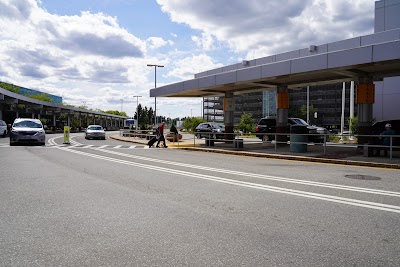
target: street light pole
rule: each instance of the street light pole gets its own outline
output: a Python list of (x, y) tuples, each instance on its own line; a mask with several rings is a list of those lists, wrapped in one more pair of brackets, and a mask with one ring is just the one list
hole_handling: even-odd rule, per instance
[[(147, 64), (148, 67), (154, 67), (155, 73), (155, 81), (154, 88), (158, 87), (157, 86), (157, 81), (156, 83), (157, 79), (157, 67), (161, 68), (165, 67), (163, 65), (151, 64)], [(155, 126), (156, 124), (157, 113), (156, 110), (157, 110), (156, 103), (156, 96), (155, 99), (155, 107), (154, 112), (155, 122)]]
[(136, 132), (138, 129), (139, 119), (138, 104), (138, 98), (143, 96), (136, 95), (132, 97), (136, 97), (137, 99), (137, 119), (136, 128)]
[[(157, 117), (155, 117), (155, 123), (157, 126)], [(159, 110), (158, 111), (161, 109), (157, 109), (155, 111)]]

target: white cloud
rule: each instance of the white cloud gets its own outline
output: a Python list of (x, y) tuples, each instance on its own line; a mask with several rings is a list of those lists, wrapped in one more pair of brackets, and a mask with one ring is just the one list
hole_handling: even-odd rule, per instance
[(336, 41), (358, 35), (372, 33), (374, 12), (374, 1), (368, 0), (287, 0), (283, 3), (277, 0), (273, 1), (258, 0), (236, 1), (225, 0), (221, 1), (173, 0), (157, 0), (164, 12), (168, 13), (173, 21), (185, 24), (195, 29), (216, 37), (218, 41), (224, 42), (232, 49), (238, 52), (245, 52), (251, 50), (269, 54), (307, 47), (311, 43), (319, 44), (332, 41)]
[(194, 74), (211, 69), (216, 68), (224, 66), (219, 63), (215, 63), (213, 59), (209, 56), (205, 54), (200, 55), (187, 57), (174, 62), (174, 68), (165, 76), (175, 77), (181, 79), (181, 80), (192, 79), (194, 78)]
[[(168, 28), (166, 34), (170, 33), (171, 37), (149, 35), (142, 39), (127, 30), (129, 23), (124, 22), (121, 28), (118, 18), (102, 13), (82, 12), (72, 16), (53, 15), (42, 8), (39, 0), (0, 0), (0, 80), (62, 96), (68, 104), (81, 105), (84, 100), (89, 107), (105, 109), (120, 109), (120, 99), (124, 99), (123, 109), (132, 115), (136, 105), (131, 95), (142, 95), (141, 105), (154, 106), (154, 99), (149, 98), (149, 91), (154, 85), (154, 70), (145, 66), (150, 62), (167, 66), (158, 71), (158, 86), (187, 79), (192, 79), (194, 74), (200, 72), (219, 67), (230, 62), (239, 62), (242, 57), (249, 59), (306, 47), (311, 44), (320, 44), (365, 34), (372, 33), (374, 12), (374, 0), (288, 0), (284, 2), (276, 0), (219, 1), (177, 0), (157, 0), (163, 11), (168, 14), (171, 20), (184, 27)], [(174, 117), (186, 109), (186, 115), (190, 113), (190, 105), (194, 105), (193, 109), (198, 110), (197, 99), (191, 100), (189, 106), (184, 106), (183, 98), (178, 100), (158, 98), (163, 113), (162, 103)], [(174, 105), (180, 105), (180, 110), (176, 109)]]
[(163, 38), (159, 37), (151, 37), (146, 40), (147, 44), (150, 49), (155, 49), (168, 45), (172, 46), (174, 43), (174, 42), (170, 40), (166, 41)]
[(104, 109), (116, 109), (115, 99), (124, 98), (126, 108), (132, 101), (131, 97), (134, 93), (143, 95), (143, 102), (150, 105), (149, 90), (151, 86), (145, 73), (150, 72), (146, 67), (146, 42), (138, 38), (119, 26), (117, 19), (102, 13), (81, 12), (81, 14), (73, 16), (62, 16), (51, 14), (39, 6), (36, 0), (0, 0), (0, 65), (0, 80), (33, 89), (62, 96), (66, 103), (81, 106), (84, 100), (89, 107)]
[(203, 32), (201, 35), (201, 37), (197, 36), (192, 36), (191, 39), (195, 42), (197, 46), (205, 51), (209, 51), (215, 48), (214, 44), (214, 40), (211, 34), (208, 34)]

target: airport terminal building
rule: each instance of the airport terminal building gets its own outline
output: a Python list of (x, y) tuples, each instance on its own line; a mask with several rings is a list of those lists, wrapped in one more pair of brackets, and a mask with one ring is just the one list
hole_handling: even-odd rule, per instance
[[(309, 86), (309, 104), (318, 110), (316, 118), (314, 118), (314, 113), (309, 116), (313, 118), (312, 122), (328, 128), (339, 128), (341, 121), (343, 83), (339, 83)], [(269, 89), (263, 92), (257, 92), (246, 94), (234, 95), (234, 120), (235, 124), (239, 123), (240, 117), (244, 112), (251, 113), (255, 122), (264, 117), (277, 115), (276, 93), (276, 89)], [(400, 101), (400, 77), (387, 77), (380, 81), (374, 81), (375, 87), (375, 101), (373, 105), (373, 119), (377, 121), (383, 120), (400, 119), (400, 112), (396, 104)], [(374, 34), (369, 37), (372, 39), (376, 39), (375, 42), (379, 42), (379, 38), (386, 41), (391, 39), (395, 40), (400, 38), (400, 0), (384, 0), (375, 2), (375, 13)], [(224, 122), (223, 101), (224, 97), (203, 97), (203, 118), (208, 121)], [(289, 107), (289, 115), (299, 116), (296, 113), (301, 107), (307, 103), (307, 85), (301, 88), (290, 89)], [(347, 82), (345, 88), (345, 123), (347, 126), (350, 113), (350, 82)], [(344, 49), (348, 48), (351, 43), (356, 43), (361, 39), (357, 38), (332, 43), (336, 50)], [(202, 77), (222, 70), (218, 69), (196, 74), (195, 77)], [(235, 66), (227, 66), (222, 69), (226, 71), (232, 70)], [(244, 61), (240, 67), (244, 67), (250, 62)], [(323, 46), (310, 46), (310, 49), (317, 47), (320, 48)], [(274, 55), (275, 59), (281, 55)], [(355, 116), (357, 116), (357, 109), (355, 109)]]

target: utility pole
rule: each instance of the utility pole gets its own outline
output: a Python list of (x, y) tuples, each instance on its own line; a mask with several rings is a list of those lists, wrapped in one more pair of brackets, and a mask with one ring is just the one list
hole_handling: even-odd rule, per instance
[[(157, 88), (157, 67), (161, 68), (165, 67), (163, 65), (151, 64), (147, 64), (148, 67), (154, 67), (155, 73), (155, 81), (154, 88)], [(157, 114), (156, 97), (154, 98), (155, 102), (154, 114), (155, 120), (155, 127), (157, 123), (156, 122)]]
[(136, 97), (137, 99), (137, 111), (136, 109), (137, 113), (137, 119), (136, 128), (136, 132), (138, 129), (139, 119), (138, 104), (138, 98), (143, 96), (136, 95), (132, 97)]

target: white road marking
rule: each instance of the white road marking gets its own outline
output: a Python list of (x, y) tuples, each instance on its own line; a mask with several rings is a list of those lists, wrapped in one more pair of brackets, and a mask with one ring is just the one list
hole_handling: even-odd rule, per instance
[(104, 145), (97, 148), (99, 148), (99, 149), (108, 147), (110, 145)]
[[(282, 182), (298, 184), (327, 188), (357, 192), (375, 194), (389, 196), (400, 197), (400, 192), (389, 191), (374, 189), (342, 185), (327, 183), (308, 181), (297, 179), (281, 177), (251, 173), (242, 172), (225, 169), (214, 168), (203, 166), (183, 163), (170, 161), (151, 158), (134, 155), (132, 155), (114, 151), (103, 150), (98, 148), (92, 148), (92, 149), (101, 151), (107, 153), (134, 159), (159, 163), (188, 168), (211, 171), (220, 173), (224, 173), (266, 180), (270, 180)], [(148, 146), (144, 146), (145, 149), (149, 149)]]
[(129, 147), (129, 149), (133, 149), (137, 147), (134, 145), (133, 145)]
[(115, 149), (120, 148), (123, 147), (121, 146), (123, 145), (118, 145), (113, 148), (117, 148)]
[(350, 191), (375, 194), (390, 196), (400, 197), (400, 192), (389, 191), (357, 187), (341, 185), (326, 183), (319, 182), (307, 181), (296, 179), (281, 177), (251, 173), (242, 172), (225, 169), (221, 169), (208, 167), (204, 166), (169, 161), (145, 157), (134, 155), (126, 154), (119, 152), (97, 149), (92, 147), (92, 149), (101, 151), (107, 153), (134, 159), (136, 159), (153, 162), (183, 167), (195, 169), (211, 171), (220, 173), (224, 173), (243, 176), (253, 178), (283, 182), (312, 186)]
[(170, 169), (153, 165), (149, 165), (112, 158), (80, 151), (72, 150), (71, 149), (58, 147), (58, 149), (98, 159), (147, 169), (154, 171), (158, 171), (183, 176), (223, 183), (238, 186), (256, 189), (260, 190), (269, 191), (291, 195), (327, 201), (337, 203), (366, 208), (396, 213), (400, 213), (400, 206), (391, 205), (373, 202), (335, 196), (329, 195), (285, 188), (241, 181), (208, 175), (188, 172), (175, 169)]

